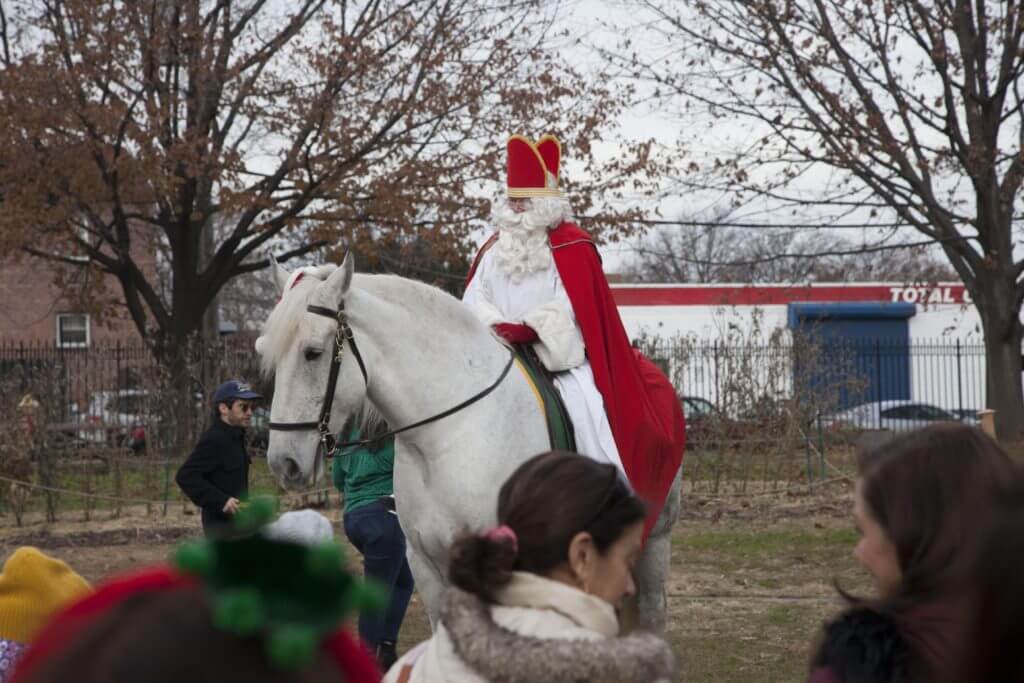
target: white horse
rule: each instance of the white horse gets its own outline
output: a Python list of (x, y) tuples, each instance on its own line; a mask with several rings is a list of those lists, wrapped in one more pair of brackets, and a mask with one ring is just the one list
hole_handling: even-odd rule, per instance
[[(365, 378), (349, 342), (345, 342), (328, 425), (334, 434), (367, 398), (393, 429), (418, 422), (459, 404), (497, 382), (509, 360), (509, 352), (463, 303), (441, 290), (397, 276), (356, 274), (350, 254), (340, 267), (321, 265), (292, 283), (290, 274), (274, 262), (274, 276), (282, 297), (268, 319), (258, 346), (265, 374), (273, 372), (275, 389), (271, 410), (271, 423), (316, 423), (323, 404), (338, 325), (335, 320), (306, 310), (309, 305), (335, 311), (343, 305), (366, 372)], [(491, 393), (454, 414), (400, 434), (396, 439), (395, 496), (399, 519), (407, 538), (410, 567), (432, 623), (436, 621), (453, 534), (465, 529), (478, 530), (495, 524), (497, 491), (510, 474), (529, 457), (549, 449), (548, 431), (531, 386), (516, 365)], [(665, 581), (669, 568), (670, 531), (679, 511), (679, 474), (636, 570), (638, 619), (641, 626), (662, 631), (665, 621)], [(306, 489), (322, 477), (325, 467), (314, 428), (297, 431), (270, 431), (267, 461), (285, 488)]]

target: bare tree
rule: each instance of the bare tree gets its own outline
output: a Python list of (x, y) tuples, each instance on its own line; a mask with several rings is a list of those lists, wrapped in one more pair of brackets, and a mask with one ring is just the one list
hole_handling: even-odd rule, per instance
[[(468, 267), (467, 258), (461, 252), (447, 255), (448, 245), (423, 238), (396, 240), (386, 234), (382, 243), (375, 244), (371, 252), (356, 248), (353, 253), (362, 272), (387, 273), (420, 280), (444, 289), (456, 295), (461, 294)], [(272, 279), (261, 272), (244, 274), (231, 280), (217, 297), (220, 319), (232, 325), (239, 331), (257, 332), (277, 302), (278, 293)]]
[(233, 279), (223, 288), (217, 298), (217, 303), (219, 310), (219, 319), (223, 325), (234, 328), (237, 332), (260, 332), (262, 324), (266, 319), (276, 303), (279, 295), (273, 280), (260, 273), (248, 273)]
[(945, 282), (957, 279), (957, 273), (927, 245), (901, 249), (865, 251), (862, 246), (835, 234), (782, 228), (754, 229), (730, 225), (727, 215), (718, 214), (710, 219), (691, 222), (682, 220), (676, 225), (658, 227), (633, 249), (634, 257), (624, 270), (624, 274), (635, 281), (692, 283), (823, 282), (884, 282), (927, 283)]
[[(855, 253), (846, 256), (817, 259), (813, 267), (813, 280), (820, 282), (887, 282), (929, 284), (954, 281), (958, 279), (956, 271), (929, 245), (909, 248)], [(856, 251), (856, 247), (852, 245), (851, 251)]]
[[(200, 330), (211, 302), (232, 278), (267, 266), (266, 249), (288, 237), (281, 260), (346, 245), (368, 253), (388, 240), (426, 240), (454, 254), (465, 252), (465, 237), (487, 211), (479, 181), (501, 178), (502, 144), (509, 131), (556, 131), (597, 181), (572, 188), (584, 211), (620, 196), (621, 188), (644, 175), (643, 144), (607, 164), (592, 157), (591, 144), (610, 130), (623, 102), (621, 89), (566, 65), (546, 46), (564, 38), (552, 28), (558, 0), (519, 0), (495, 3), (478, 0), (300, 0), (284, 3), (254, 0), (4, 0), (0, 79), (0, 240), (6, 246), (74, 268), (96, 269), (116, 277), (131, 318), (162, 359), (178, 364), (188, 340)], [(591, 228), (607, 236), (633, 229), (611, 209)], [(171, 282), (162, 297), (152, 254), (163, 249)], [(209, 239), (215, 224), (226, 228), (220, 238)]]
[(804, 241), (798, 233), (783, 229), (753, 232), (724, 225), (716, 227), (708, 225), (688, 226), (684, 223), (676, 227), (662, 227), (656, 230), (642, 243), (634, 249), (635, 258), (627, 268), (627, 274), (640, 281), (694, 283), (735, 282), (800, 282), (814, 279), (815, 259), (783, 256), (787, 252), (799, 248)]
[[(634, 3), (650, 14), (644, 27), (646, 39), (684, 47), (682, 58), (647, 61), (626, 49), (609, 57), (628, 73), (654, 82), (656, 100), (694, 114), (702, 108), (719, 118), (743, 121), (734, 156), (718, 155), (710, 165), (692, 160), (690, 172), (714, 171), (716, 188), (734, 193), (740, 201), (757, 195), (784, 209), (813, 202), (843, 212), (898, 221), (938, 243), (977, 305), (984, 331), (988, 366), (988, 405), (996, 410), (1000, 438), (1018, 438), (1024, 430), (1024, 401), (1021, 378), (1022, 307), (1024, 262), (1014, 255), (1014, 228), (1020, 225), (1022, 180), (1024, 176), (1024, 101), (1020, 84), (1024, 60), (1024, 4), (1016, 0), (918, 0), (865, 2), (860, 0), (642, 0)], [(807, 188), (816, 183), (818, 192), (812, 197)]]

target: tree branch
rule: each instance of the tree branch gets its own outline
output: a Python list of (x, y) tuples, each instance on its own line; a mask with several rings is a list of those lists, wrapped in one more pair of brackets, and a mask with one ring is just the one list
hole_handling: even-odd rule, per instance
[(5, 67), (10, 68), (13, 64), (10, 47), (9, 26), (4, 3), (0, 1), (0, 59), (2, 59)]
[[(293, 249), (289, 250), (275, 257), (278, 263), (285, 263), (289, 260), (318, 250), (328, 246), (330, 244), (325, 240), (321, 240)], [(270, 267), (271, 264), (269, 258), (254, 262), (242, 263), (233, 269), (231, 273), (232, 276), (257, 271)]]
[[(815, 259), (833, 256), (838, 257), (875, 253), (894, 250), (919, 248), (934, 245), (934, 240), (924, 240), (916, 242), (887, 245), (876, 245), (847, 249), (825, 250), (814, 252), (794, 252), (776, 253), (753, 259), (720, 261), (713, 260), (697, 259), (674, 253), (670, 257), (689, 263), (712, 266), (729, 267), (751, 266), (785, 260)], [(663, 257), (669, 254), (643, 248), (634, 248), (635, 252)], [(953, 238), (959, 240), (971, 238)]]

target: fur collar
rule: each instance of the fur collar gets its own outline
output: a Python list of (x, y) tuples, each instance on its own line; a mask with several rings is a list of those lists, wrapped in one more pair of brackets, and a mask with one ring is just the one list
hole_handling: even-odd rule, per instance
[(505, 606), (552, 610), (566, 617), (579, 626), (607, 638), (616, 637), (619, 632), (619, 624), (614, 608), (603, 600), (560, 582), (526, 572), (513, 572), (511, 581), (499, 590), (496, 599), (499, 604)]
[(675, 666), (674, 656), (668, 644), (653, 634), (636, 634), (621, 638), (593, 640), (569, 640), (543, 639), (520, 635), (498, 625), (491, 618), (489, 605), (477, 598), (451, 587), (447, 592), (442, 606), (441, 617), (456, 653), (463, 662), (491, 683), (575, 683), (579, 681), (594, 683), (619, 683), (623, 681), (635, 681), (639, 683), (667, 683), (673, 679)]

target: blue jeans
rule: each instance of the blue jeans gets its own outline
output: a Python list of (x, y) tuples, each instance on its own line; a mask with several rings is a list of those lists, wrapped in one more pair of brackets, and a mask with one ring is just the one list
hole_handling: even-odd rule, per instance
[(389, 604), (383, 613), (373, 616), (360, 614), (358, 624), (359, 634), (366, 644), (374, 651), (381, 642), (397, 642), (399, 630), (414, 588), (414, 583), (406, 556), (406, 542), (396, 515), (389, 511), (378, 501), (344, 514), (344, 528), (346, 536), (363, 556), (364, 575), (375, 580), (390, 592)]

